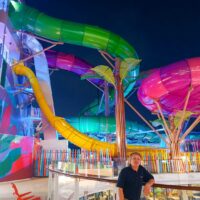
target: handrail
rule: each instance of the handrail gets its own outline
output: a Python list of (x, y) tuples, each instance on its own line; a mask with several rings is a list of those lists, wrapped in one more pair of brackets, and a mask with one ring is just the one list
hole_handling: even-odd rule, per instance
[[(53, 170), (51, 166), (49, 168), (50, 173), (51, 172), (53, 172), (64, 175), (69, 177), (76, 178), (91, 180), (99, 181), (101, 182), (116, 183), (117, 181), (117, 180), (114, 176), (113, 178), (111, 177), (106, 177), (108, 178), (95, 176), (93, 175), (94, 176), (88, 175), (87, 176), (80, 174), (75, 174), (67, 172), (63, 172), (60, 170), (54, 169)], [(166, 188), (170, 189), (187, 190), (200, 191), (200, 186), (190, 186), (178, 185), (174, 185), (160, 184), (156, 183), (152, 186), (155, 187)]]
[(52, 172), (56, 172), (56, 173), (64, 175), (69, 177), (76, 178), (91, 180), (99, 181), (103, 182), (116, 183), (117, 180), (108, 178), (104, 178), (92, 175), (84, 176), (86, 175), (79, 174), (75, 174), (67, 172), (62, 172), (61, 170), (57, 170), (53, 169), (50, 167), (49, 166), (49, 171)]
[(200, 186), (192, 186), (178, 185), (174, 185), (160, 184), (155, 183), (153, 186), (153, 187), (157, 187), (171, 189), (186, 190), (200, 191)]

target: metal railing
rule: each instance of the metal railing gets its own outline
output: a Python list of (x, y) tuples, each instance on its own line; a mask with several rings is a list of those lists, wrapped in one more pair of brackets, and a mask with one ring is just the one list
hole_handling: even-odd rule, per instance
[[(49, 167), (48, 195), (48, 200), (58, 200), (62, 199), (75, 200), (100, 200), (104, 199), (109, 200), (113, 200), (118, 199), (117, 189), (116, 185), (117, 177), (105, 177), (107, 176), (102, 177), (97, 175), (81, 174), (74, 172), (67, 172), (62, 170), (57, 167), (59, 166), (54, 163), (54, 165)], [(200, 199), (200, 186), (192, 186), (174, 185), (154, 184), (151, 192), (149, 196), (145, 197), (142, 194), (141, 199), (154, 200), (158, 200), (156, 199), (163, 200), (167, 199), (170, 200), (174, 199), (181, 200), (191, 200)]]

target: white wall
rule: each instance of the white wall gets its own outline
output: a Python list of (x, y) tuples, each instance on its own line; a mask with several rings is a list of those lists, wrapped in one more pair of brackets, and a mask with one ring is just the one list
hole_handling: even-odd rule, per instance
[(41, 146), (46, 150), (50, 150), (48, 149), (55, 150), (67, 150), (68, 148), (68, 141), (66, 140), (57, 140), (52, 139), (50, 140), (41, 140), (40, 145), (41, 143)]

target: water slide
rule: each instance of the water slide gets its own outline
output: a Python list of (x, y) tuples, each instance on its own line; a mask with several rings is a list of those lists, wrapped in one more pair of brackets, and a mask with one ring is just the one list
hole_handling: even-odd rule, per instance
[[(94, 73), (91, 69), (93, 66), (81, 59), (76, 57), (75, 55), (63, 53), (64, 52), (58, 52), (50, 50), (51, 51), (46, 51), (45, 53), (49, 67), (54, 69), (55, 68), (69, 71), (77, 74), (80, 76), (84, 75), (86, 73), (94, 74)], [(81, 114), (88, 116), (94, 116), (100, 114), (100, 113), (105, 111), (105, 102), (103, 97), (103, 100), (99, 106), (99, 99), (94, 100), (94, 101), (85, 107), (81, 112)], [(114, 90), (111, 88), (109, 88), (110, 92), (109, 93), (109, 106), (110, 108), (114, 106), (115, 101), (114, 94)], [(99, 87), (102, 87), (103, 83), (103, 79), (91, 78), (86, 79)], [(129, 92), (126, 91), (124, 94), (126, 96)]]
[[(117, 156), (117, 148), (116, 144), (112, 143), (102, 142), (98, 140), (93, 139), (85, 135), (74, 128), (63, 118), (54, 115), (47, 103), (43, 94), (40, 86), (37, 79), (32, 71), (32, 70), (20, 63), (21, 64), (16, 65), (13, 67), (13, 71), (18, 75), (26, 76), (29, 80), (33, 89), (35, 96), (40, 107), (43, 113), (51, 125), (65, 138), (76, 145), (87, 150), (92, 151), (105, 151), (109, 150), (112, 156)], [(130, 153), (131, 151), (148, 150), (146, 151), (152, 150), (152, 147), (135, 146), (131, 146), (127, 145), (127, 153)]]
[[(72, 54), (66, 54), (66, 53), (49, 50), (45, 52), (49, 68), (54, 69), (60, 69), (68, 71), (75, 73), (80, 76), (81, 76), (86, 73), (94, 73), (91, 69), (93, 66), (86, 62), (86, 61), (79, 58)], [(99, 86), (103, 83), (103, 80), (101, 79), (93, 78), (89, 78), (88, 80), (95, 84)]]
[(158, 108), (154, 100), (158, 102), (164, 114), (169, 115), (169, 114), (174, 115), (179, 111), (184, 110), (185, 102), (186, 97), (191, 88), (192, 88), (187, 104), (186, 110), (190, 112), (195, 116), (198, 116), (200, 112), (200, 108), (199, 104), (200, 100), (200, 57), (193, 57), (195, 58), (185, 59), (177, 62), (158, 68), (154, 69), (151, 74), (143, 80), (141, 85), (138, 91), (138, 98), (143, 105), (152, 112), (158, 112)]
[[(66, 120), (75, 128), (81, 132), (93, 135), (93, 134), (97, 135), (97, 134), (101, 135), (102, 134), (115, 133), (116, 129), (116, 122), (114, 117), (96, 116), (96, 111), (92, 116), (88, 116), (82, 115), (79, 117), (67, 117)], [(57, 69), (66, 70), (77, 74), (81, 76), (86, 73), (92, 73), (93, 71), (91, 70), (92, 66), (84, 60), (78, 58), (74, 55), (61, 52), (58, 52), (50, 50), (45, 52), (46, 58), (47, 58), (48, 66), (53, 69)], [(127, 144), (128, 142), (131, 144), (137, 141), (148, 140), (149, 143), (156, 143), (158, 144), (160, 140), (158, 136), (154, 132), (150, 130), (146, 126), (136, 123), (138, 122), (126, 121)], [(89, 81), (99, 86), (100, 87), (103, 83), (102, 79), (92, 78), (88, 78)], [(113, 106), (115, 103), (111, 101), (108, 105)], [(105, 107), (101, 105), (101, 109), (105, 109)], [(90, 112), (95, 109), (93, 107)]]
[[(16, 30), (23, 30), (40, 36), (51, 40), (58, 41), (70, 44), (78, 45), (104, 51), (110, 54), (115, 57), (118, 57), (122, 59), (129, 58), (137, 58), (137, 54), (134, 48), (126, 41), (118, 35), (104, 29), (94, 26), (76, 23), (51, 17), (44, 14), (35, 9), (29, 7), (23, 4), (18, 3), (14, 1), (10, 1), (9, 14), (10, 19)], [(123, 82), (124, 86), (124, 95), (127, 96), (132, 90), (135, 83), (134, 81), (135, 77), (139, 74), (139, 66), (130, 71), (126, 78)], [(85, 110), (91, 115), (97, 114), (104, 111), (104, 105), (99, 111), (98, 104), (98, 99), (88, 106)], [(114, 105), (114, 92), (112, 89), (110, 96), (110, 104)], [(90, 113), (90, 108), (92, 109)]]
[[(112, 56), (119, 57), (122, 59), (133, 57), (137, 58), (137, 55), (134, 49), (123, 39), (117, 35), (101, 28), (93, 26), (79, 24), (50, 17), (34, 9), (19, 3), (11, 1), (9, 11), (9, 16), (15, 28), (30, 32), (37, 35), (53, 40), (98, 49), (105, 51), (112, 55)], [(117, 149), (116, 144), (112, 144), (99, 141), (91, 138), (83, 134), (75, 129), (61, 117), (54, 116), (51, 110), (47, 104), (36, 77), (30, 69), (21, 64), (13, 67), (14, 72), (18, 75), (22, 75), (26, 76), (29, 80), (33, 88), (36, 98), (41, 109), (45, 116), (52, 126), (68, 140), (80, 147), (92, 151), (99, 151), (101, 150), (106, 151), (108, 148), (113, 156), (117, 156)], [(125, 93), (129, 93), (132, 89), (134, 85), (134, 78), (138, 75), (139, 67), (135, 68), (137, 69), (131, 71), (128, 75), (129, 79), (124, 81)], [(138, 147), (128, 146), (128, 151), (138, 150), (140, 149), (144, 151), (145, 147)], [(146, 147), (147, 151), (153, 148), (151, 147)]]

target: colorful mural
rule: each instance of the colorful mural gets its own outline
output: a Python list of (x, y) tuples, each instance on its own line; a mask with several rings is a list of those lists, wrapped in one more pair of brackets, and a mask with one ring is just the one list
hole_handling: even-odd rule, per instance
[(7, 181), (17, 179), (21, 179), (28, 178), (32, 177), (33, 171), (32, 169), (33, 163), (32, 153), (33, 149), (34, 139), (33, 137), (21, 136), (17, 136), (4, 134), (0, 134), (0, 181)]

